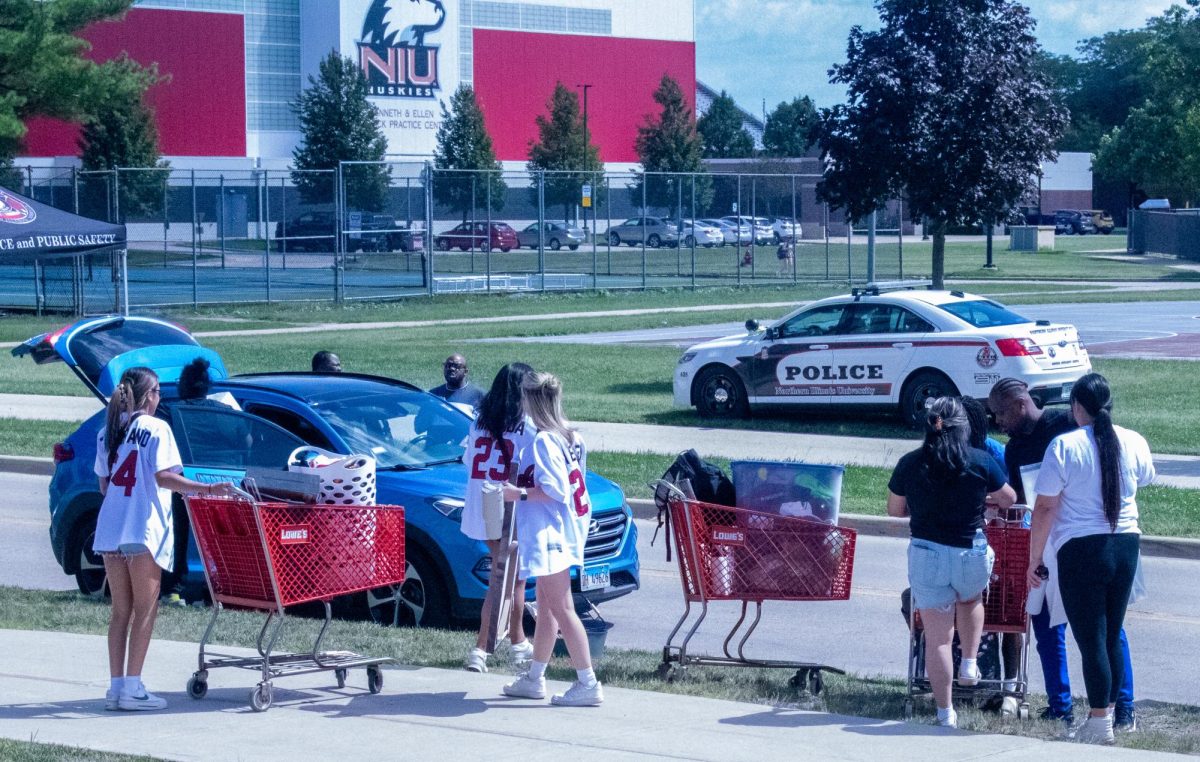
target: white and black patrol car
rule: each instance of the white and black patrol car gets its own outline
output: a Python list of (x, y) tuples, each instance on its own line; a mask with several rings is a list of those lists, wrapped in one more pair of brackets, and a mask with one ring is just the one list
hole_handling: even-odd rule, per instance
[(747, 416), (752, 405), (865, 406), (897, 408), (905, 421), (915, 424), (928, 398), (959, 394), (985, 398), (996, 381), (1009, 376), (1024, 380), (1039, 403), (1066, 402), (1073, 382), (1091, 370), (1090, 360), (1074, 326), (1029, 319), (988, 298), (955, 291), (919, 289), (909, 281), (890, 284), (874, 284), (848, 295), (828, 298), (805, 305), (764, 329), (754, 321), (747, 321), (747, 333), (698, 344), (687, 349), (678, 362), (673, 379), (675, 405), (681, 407), (695, 406), (703, 417)]

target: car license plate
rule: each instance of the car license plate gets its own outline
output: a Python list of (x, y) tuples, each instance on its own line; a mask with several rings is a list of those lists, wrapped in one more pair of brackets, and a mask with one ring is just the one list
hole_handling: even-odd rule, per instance
[(608, 564), (591, 567), (584, 567), (580, 576), (580, 588), (583, 592), (604, 588), (610, 586), (610, 568)]
[(1061, 399), (1065, 401), (1070, 399), (1070, 395), (1073, 387), (1073, 382), (1069, 382), (1062, 385), (1061, 394)]

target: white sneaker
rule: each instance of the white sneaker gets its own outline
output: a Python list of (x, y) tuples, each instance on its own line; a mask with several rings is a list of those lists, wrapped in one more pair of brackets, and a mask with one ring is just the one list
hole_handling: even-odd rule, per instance
[(106, 691), (105, 700), (105, 711), (117, 711), (119, 707), (118, 705), (119, 699), (119, 692), (110, 689)]
[(602, 685), (597, 680), (591, 687), (586, 687), (576, 680), (564, 693), (552, 696), (551, 703), (557, 706), (573, 706), (577, 707), (588, 706), (599, 706), (603, 701)]
[(959, 686), (966, 687), (972, 687), (977, 685), (982, 677), (977, 663), (969, 673), (960, 664), (960, 669), (959, 676), (957, 681)]
[(1074, 740), (1081, 743), (1087, 743), (1103, 745), (1115, 745), (1112, 716), (1108, 715), (1103, 717), (1088, 716), (1082, 725), (1075, 731)]
[(517, 698), (542, 699), (546, 698), (546, 686), (544, 677), (533, 679), (527, 671), (519, 673), (514, 681), (505, 685), (503, 689), (504, 695)]
[(143, 686), (137, 694), (126, 693), (122, 692), (118, 699), (117, 706), (121, 711), (150, 711), (164, 709), (167, 705), (166, 700), (148, 692)]
[(478, 673), (484, 673), (488, 672), (487, 660), (488, 656), (487, 652), (477, 648), (473, 648), (467, 658), (464, 667), (467, 671)]
[(533, 646), (527, 639), (521, 643), (510, 646), (510, 659), (511, 665), (515, 668), (526, 668), (533, 657)]
[(935, 720), (937, 725), (943, 727), (957, 728), (957, 714), (955, 710), (951, 708), (948, 716), (944, 719)]

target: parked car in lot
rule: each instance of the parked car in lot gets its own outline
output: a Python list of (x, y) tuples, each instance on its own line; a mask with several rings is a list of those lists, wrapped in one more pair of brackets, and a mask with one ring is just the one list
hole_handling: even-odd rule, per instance
[[(478, 619), (492, 564), (485, 545), (461, 534), (460, 526), (467, 467), (462, 461), (470, 418), (455, 406), (404, 381), (350, 373), (278, 372), (228, 377), (220, 355), (198, 343), (183, 327), (144, 316), (87, 318), (53, 333), (35, 336), (13, 350), (15, 356), (29, 355), (37, 364), (65, 361), (89, 390), (104, 403), (128, 366), (149, 365), (159, 373), (163, 415), (171, 422), (188, 478), (206, 482), (240, 480), (248, 468), (283, 469), (295, 447), (315, 446), (343, 454), (369, 453), (376, 459), (378, 502), (405, 507), (407, 571), (404, 583), (338, 601), (340, 611), (367, 615), (381, 623), (435, 625)], [(100, 594), (104, 589), (104, 568), (91, 546), (101, 497), (93, 470), (97, 435), (105, 419), (101, 410), (54, 448), (55, 472), (49, 488), (50, 542), (56, 560), (86, 594)], [(620, 487), (590, 471), (585, 477), (594, 510), (585, 549), (586, 589), (576, 576), (572, 584), (579, 601), (599, 602), (628, 594), (640, 586), (635, 526)], [(242, 410), (174, 404), (180, 369), (197, 356), (210, 360), (214, 394), (229, 393)], [(204, 595), (204, 571), (193, 542), (188, 551), (188, 597)]]
[(800, 224), (797, 220), (786, 218), (776, 218), (771, 220), (774, 242), (779, 243), (783, 241), (795, 241), (800, 239), (802, 235), (802, 229)]
[(870, 286), (854, 292), (813, 302), (762, 328), (754, 321), (747, 322), (748, 332), (691, 346), (682, 355), (673, 374), (674, 401), (677, 407), (694, 406), (702, 417), (745, 416), (757, 405), (799, 405), (829, 408), (835, 406), (897, 409), (905, 421), (916, 424), (928, 399), (948, 395), (986, 396), (995, 382), (1004, 377), (1016, 377), (1028, 382), (1031, 395), (1042, 403), (1067, 402), (1073, 382), (1092, 369), (1089, 358), (1074, 326), (1031, 320), (990, 299), (957, 291), (916, 290)]
[(505, 253), (519, 246), (516, 231), (504, 222), (493, 222), (490, 226), (485, 222), (463, 222), (446, 232), (434, 236), (434, 246), (441, 251), (447, 251), (456, 247), (463, 251), (478, 249), (486, 252), (496, 248)]
[(744, 217), (732, 215), (721, 218), (723, 220), (732, 224), (743, 225), (748, 226), (752, 230), (754, 243), (762, 245), (774, 240), (774, 232), (771, 221), (761, 217)]
[(1097, 232), (1091, 215), (1077, 210), (1056, 210), (1055, 215), (1055, 230), (1056, 234), (1068, 235), (1072, 234), (1083, 235)]
[[(344, 224), (345, 242), (347, 251), (396, 251), (411, 252), (423, 249), (424, 245), (423, 230), (414, 230), (397, 222), (393, 216), (379, 213), (350, 212)], [(302, 214), (288, 222), (280, 221), (276, 223), (275, 234), (277, 251), (334, 251), (338, 223), (333, 211), (311, 211)]]
[(609, 228), (605, 235), (611, 246), (627, 245), (634, 246), (642, 244), (644, 239), (645, 245), (652, 248), (663, 246), (674, 248), (679, 244), (679, 233), (674, 224), (656, 216), (631, 218)]
[(723, 219), (708, 218), (699, 220), (703, 224), (708, 224), (718, 228), (722, 231), (724, 238), (724, 243), (730, 245), (749, 244), (753, 237), (753, 230), (751, 225), (732, 222)]
[[(556, 251), (565, 246), (572, 251), (577, 250), (586, 239), (586, 234), (580, 228), (560, 222), (551, 222), (547, 221), (540, 224), (542, 232), (540, 238), (543, 246)], [(539, 248), (539, 223), (534, 222), (517, 234), (518, 243), (517, 248), (524, 247), (535, 249)]]
[(682, 219), (682, 226), (679, 230), (681, 245), (688, 248), (695, 246), (711, 247), (724, 245), (725, 235), (719, 227), (704, 222), (687, 219)]
[(1115, 222), (1111, 216), (1105, 210), (1081, 210), (1082, 214), (1090, 216), (1094, 229), (1099, 233), (1107, 235), (1111, 234), (1115, 228)]

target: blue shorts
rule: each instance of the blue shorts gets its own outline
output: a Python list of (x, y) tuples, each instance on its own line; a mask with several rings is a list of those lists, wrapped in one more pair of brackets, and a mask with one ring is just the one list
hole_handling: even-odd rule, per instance
[(945, 545), (913, 538), (908, 549), (908, 573), (915, 609), (937, 609), (947, 611), (958, 602), (966, 602), (978, 599), (988, 585), (995, 557), (992, 549), (988, 546), (986, 555), (978, 555), (967, 549)]

